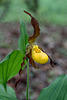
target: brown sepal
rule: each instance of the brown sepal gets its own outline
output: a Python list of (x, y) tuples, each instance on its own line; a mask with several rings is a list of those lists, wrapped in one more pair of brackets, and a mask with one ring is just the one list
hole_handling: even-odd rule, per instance
[(35, 69), (39, 69), (36, 65), (33, 59), (32, 60), (31, 52), (30, 50), (30, 53), (26, 56), (29, 58), (29, 62)]
[(18, 83), (22, 80), (20, 79), (18, 79), (15, 84), (15, 88), (17, 89), (17, 87)]
[(25, 64), (26, 54), (24, 58), (23, 56), (23, 62), (21, 64), (21, 69), (19, 70), (19, 74), (20, 78), (16, 81), (15, 86), (16, 90), (17, 88), (18, 83), (21, 81), (21, 80), (22, 68)]
[(23, 56), (23, 62), (21, 64), (21, 68), (19, 72), (19, 76), (20, 75), (22, 71), (22, 68), (25, 64), (26, 56), (26, 54), (24, 58)]
[[(53, 64), (52, 58), (47, 54), (50, 60), (50, 63), (52, 67), (54, 67)], [(43, 49), (41, 47), (37, 47), (44, 52), (45, 53)]]
[(31, 23), (34, 29), (34, 34), (33, 35), (29, 37), (29, 43), (31, 43), (35, 42), (36, 38), (40, 35), (40, 30), (38, 21), (29, 13), (27, 11), (23, 11), (31, 17)]
[(48, 54), (48, 58), (49, 56), (51, 66), (54, 67), (52, 59)]

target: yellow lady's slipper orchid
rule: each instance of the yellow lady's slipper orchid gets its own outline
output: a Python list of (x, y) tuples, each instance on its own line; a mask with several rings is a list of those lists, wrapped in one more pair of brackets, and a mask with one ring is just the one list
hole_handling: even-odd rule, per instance
[[(40, 49), (40, 47), (38, 47), (38, 45), (34, 44), (35, 41), (36, 41), (37, 38), (40, 35), (40, 28), (39, 28), (39, 24), (38, 21), (28, 12), (27, 11), (23, 11), (31, 17), (31, 23), (34, 29), (34, 34), (33, 35), (29, 37), (29, 41), (27, 45), (25, 44), (26, 45), (26, 53), (25, 56), (23, 57), (23, 62), (21, 63), (21, 69), (20, 69), (19, 74), (21, 76), (22, 73), (21, 73), (22, 72), (22, 68), (25, 65), (25, 60), (28, 58), (29, 59), (29, 62), (35, 69), (39, 69), (39, 67), (36, 66), (35, 62), (36, 62), (40, 64), (44, 64), (48, 62), (48, 59), (50, 59), (50, 63), (52, 67), (54, 67), (53, 64), (51, 57), (45, 53), (44, 53), (42, 49)], [(15, 85), (15, 88), (20, 80), (20, 79), (17, 81)], [(34, 61), (36, 61), (34, 62)], [(26, 33), (25, 33), (26, 34)]]
[(44, 64), (48, 62), (48, 55), (39, 49), (37, 45), (33, 45), (32, 52), (32, 59), (36, 62), (42, 64)]
[[(34, 29), (34, 31), (33, 35), (29, 37), (29, 42), (26, 46), (26, 54), (24, 58), (23, 59), (23, 63), (21, 65), (23, 66), (26, 58), (29, 58), (29, 62), (34, 68), (39, 69), (36, 65), (35, 63), (36, 62), (42, 64), (44, 64), (48, 62), (48, 59), (50, 59), (50, 63), (53, 68), (53, 65), (51, 57), (45, 53), (44, 53), (42, 49), (39, 48), (41, 47), (37, 47), (39, 46), (34, 43), (39, 35), (40, 35), (40, 30), (38, 21), (28, 12), (27, 11), (23, 11), (31, 17), (31, 23)], [(22, 71), (22, 68), (21, 69)], [(34, 61), (35, 61), (35, 62), (34, 62)]]

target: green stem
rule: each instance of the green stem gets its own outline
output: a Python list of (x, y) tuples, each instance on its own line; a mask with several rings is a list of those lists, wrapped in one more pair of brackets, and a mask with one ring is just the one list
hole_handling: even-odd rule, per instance
[(28, 94), (29, 86), (29, 58), (27, 61), (27, 83), (26, 94), (26, 100), (28, 100), (28, 98), (29, 92)]

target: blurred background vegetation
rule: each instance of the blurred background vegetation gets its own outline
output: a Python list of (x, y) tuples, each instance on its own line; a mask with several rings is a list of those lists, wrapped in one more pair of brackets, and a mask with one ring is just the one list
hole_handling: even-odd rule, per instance
[(58, 0), (60, 1), (56, 0), (0, 0), (0, 22), (5, 22), (12, 21), (10, 22), (15, 21), (20, 21), (18, 20), (22, 19), (27, 22), (29, 21), (29, 17), (24, 14), (23, 10), (29, 11), (31, 13), (40, 21), (44, 24), (48, 24), (48, 23), (52, 24), (63, 25), (67, 25), (67, 0)]
[[(25, 10), (29, 12), (38, 20), (40, 27), (40, 37), (38, 37), (37, 44), (42, 47), (45, 52), (50, 55), (53, 60), (54, 68), (51, 68), (49, 61), (46, 65), (42, 65), (38, 64), (36, 65), (41, 69), (39, 70), (35, 70), (30, 64), (30, 89), (29, 87), (30, 95), (30, 100), (36, 100), (39, 94), (42, 89), (50, 84), (57, 76), (65, 73), (66, 75), (67, 73), (67, 0), (0, 0), (0, 59), (2, 60), (7, 54), (13, 50), (17, 49), (18, 47), (18, 41), (20, 30), (20, 26), (19, 22), (21, 18), (25, 23), (26, 28), (29, 35), (30, 35), (33, 33), (33, 29), (30, 22), (30, 17), (23, 12), (23, 10)], [(22, 100), (23, 97), (25, 100), (26, 88), (26, 68), (25, 68), (22, 75), (22, 82), (19, 83), (18, 88), (19, 89), (15, 90), (18, 100)], [(8, 82), (8, 85), (14, 88), (15, 89), (15, 82), (19, 79), (19, 75), (18, 74)]]

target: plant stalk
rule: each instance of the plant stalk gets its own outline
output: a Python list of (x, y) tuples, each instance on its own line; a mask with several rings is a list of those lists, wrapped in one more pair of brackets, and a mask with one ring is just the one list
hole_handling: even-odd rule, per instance
[(29, 96), (29, 58), (27, 61), (27, 83), (26, 94), (26, 100), (28, 100)]

